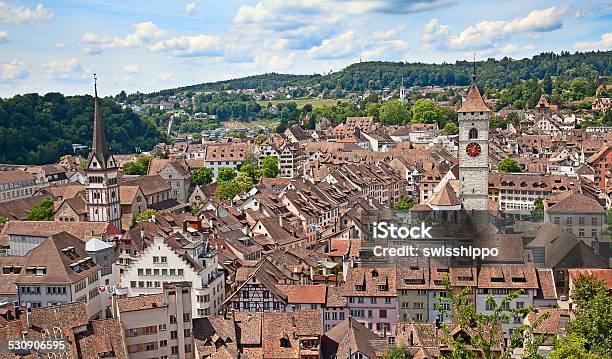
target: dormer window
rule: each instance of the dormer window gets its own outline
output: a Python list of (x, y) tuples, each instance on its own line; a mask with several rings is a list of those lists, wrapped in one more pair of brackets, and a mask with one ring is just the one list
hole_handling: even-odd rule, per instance
[(377, 270), (375, 268), (371, 273), (372, 277), (378, 277), (379, 274)]
[(355, 290), (358, 291), (364, 291), (364, 286), (360, 284), (356, 284), (358, 285), (355, 285)]
[(385, 284), (381, 285), (378, 286), (379, 291), (388, 291), (388, 286)]

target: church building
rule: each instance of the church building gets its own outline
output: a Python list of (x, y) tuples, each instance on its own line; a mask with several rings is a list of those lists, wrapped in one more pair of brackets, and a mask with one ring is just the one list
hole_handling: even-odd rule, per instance
[(106, 142), (105, 138), (103, 121), (101, 111), (100, 101), (97, 94), (97, 86), (95, 74), (94, 75), (94, 87), (95, 91), (94, 100), (94, 116), (92, 149), (88, 158), (88, 164), (85, 172), (87, 176), (86, 189), (86, 198), (89, 221), (96, 222), (111, 222), (116, 228), (121, 228), (121, 211), (119, 195), (118, 178), (118, 166)]

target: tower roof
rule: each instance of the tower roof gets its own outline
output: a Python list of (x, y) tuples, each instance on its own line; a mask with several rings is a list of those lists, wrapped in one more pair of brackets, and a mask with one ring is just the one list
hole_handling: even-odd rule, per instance
[(490, 112), (490, 110), (485, 103), (482, 97), (476, 84), (474, 83), (470, 86), (466, 100), (458, 111), (459, 113), (466, 112)]
[(108, 160), (112, 157), (112, 155), (105, 139), (103, 119), (102, 118), (100, 102), (97, 93), (97, 86), (95, 74), (94, 75), (94, 87), (95, 91), (94, 100), (94, 116), (93, 131), (92, 150), (89, 156), (89, 162), (91, 162), (92, 158), (96, 157), (100, 169), (107, 169)]

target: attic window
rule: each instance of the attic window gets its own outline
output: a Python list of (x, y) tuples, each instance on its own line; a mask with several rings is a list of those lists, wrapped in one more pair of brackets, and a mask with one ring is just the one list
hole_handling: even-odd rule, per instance
[(364, 291), (364, 286), (360, 284), (356, 284), (358, 285), (355, 285), (355, 290), (358, 291)]
[(371, 273), (372, 277), (378, 277), (379, 274), (377, 270), (375, 268)]
[(504, 278), (502, 277), (492, 277), (491, 280), (491, 282), (499, 283), (503, 283), (504, 282)]
[(381, 285), (378, 286), (379, 291), (388, 291), (388, 286), (385, 284)]
[(526, 283), (527, 281), (525, 277), (512, 277), (512, 282), (519, 283)]

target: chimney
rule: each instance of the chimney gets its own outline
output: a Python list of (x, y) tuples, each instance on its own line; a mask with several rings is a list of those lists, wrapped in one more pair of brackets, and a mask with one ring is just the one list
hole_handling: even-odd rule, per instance
[(245, 224), (243, 227), (242, 231), (245, 236), (248, 236), (249, 234), (249, 229), (248, 225)]
[(28, 307), (26, 313), (26, 320), (28, 328), (31, 329), (33, 325), (32, 321), (32, 317), (31, 308)]
[(283, 216), (281, 213), (278, 218), (279, 218), (279, 225), (282, 229), (283, 227)]
[(13, 302), (14, 306), (15, 314), (15, 319), (20, 319), (21, 313), (21, 309), (20, 309), (18, 301), (15, 301)]

